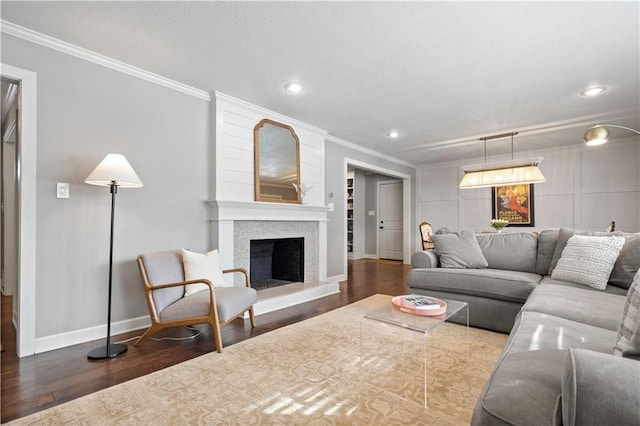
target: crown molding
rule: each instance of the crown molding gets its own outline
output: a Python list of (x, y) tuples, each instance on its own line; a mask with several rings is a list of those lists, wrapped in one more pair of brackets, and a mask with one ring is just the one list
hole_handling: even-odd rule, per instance
[(235, 104), (251, 111), (259, 115), (262, 115), (273, 118), (277, 121), (287, 124), (293, 127), (298, 127), (305, 128), (310, 131), (324, 136), (328, 135), (328, 131), (295, 119), (265, 108), (231, 96), (218, 91), (212, 92), (211, 98), (217, 101), (225, 101), (232, 104)]
[(38, 44), (52, 49), (132, 76), (206, 101), (211, 102), (211, 98), (208, 92), (193, 87), (145, 70), (78, 46), (63, 41), (15, 24), (5, 20), (0, 20), (0, 32), (14, 36), (18, 38)]
[(381, 153), (358, 145), (344, 140), (339, 138), (332, 135), (327, 135), (325, 140), (360, 152), (392, 162), (405, 166), (413, 168), (418, 168), (415, 164), (393, 157)]

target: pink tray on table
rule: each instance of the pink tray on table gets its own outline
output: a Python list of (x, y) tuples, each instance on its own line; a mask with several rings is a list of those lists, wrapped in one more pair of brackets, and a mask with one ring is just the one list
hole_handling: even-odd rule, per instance
[(428, 316), (437, 316), (446, 313), (447, 305), (444, 301), (436, 298), (430, 297), (426, 297), (439, 305), (439, 308), (433, 309), (418, 309), (414, 308), (411, 304), (402, 298), (406, 296), (397, 296), (392, 298), (392, 304), (394, 308), (399, 310), (403, 312), (415, 315)]

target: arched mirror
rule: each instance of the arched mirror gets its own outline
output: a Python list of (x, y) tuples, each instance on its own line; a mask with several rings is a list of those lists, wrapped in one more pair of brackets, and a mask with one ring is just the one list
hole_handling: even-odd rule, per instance
[(255, 186), (255, 201), (290, 203), (300, 203), (300, 198), (295, 186), (300, 184), (299, 140), (292, 127), (267, 119), (263, 119), (254, 127), (254, 164)]

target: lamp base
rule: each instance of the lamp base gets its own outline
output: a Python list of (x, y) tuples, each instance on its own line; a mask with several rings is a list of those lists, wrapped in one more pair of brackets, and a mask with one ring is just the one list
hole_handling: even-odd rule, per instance
[(110, 344), (108, 353), (107, 351), (107, 346), (102, 346), (94, 349), (90, 351), (87, 355), (88, 359), (99, 359), (114, 358), (128, 350), (127, 344), (117, 343), (115, 344)]

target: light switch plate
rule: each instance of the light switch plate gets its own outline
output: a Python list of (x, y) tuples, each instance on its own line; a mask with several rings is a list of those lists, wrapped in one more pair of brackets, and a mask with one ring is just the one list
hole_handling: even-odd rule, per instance
[(369, 216), (373, 216), (375, 215), (375, 211), (374, 210), (370, 210), (369, 212), (368, 210), (368, 214)]
[(58, 182), (57, 185), (57, 198), (68, 199), (69, 197), (69, 183), (64, 183)]
[(334, 203), (328, 203), (329, 211), (332, 212), (334, 211)]

